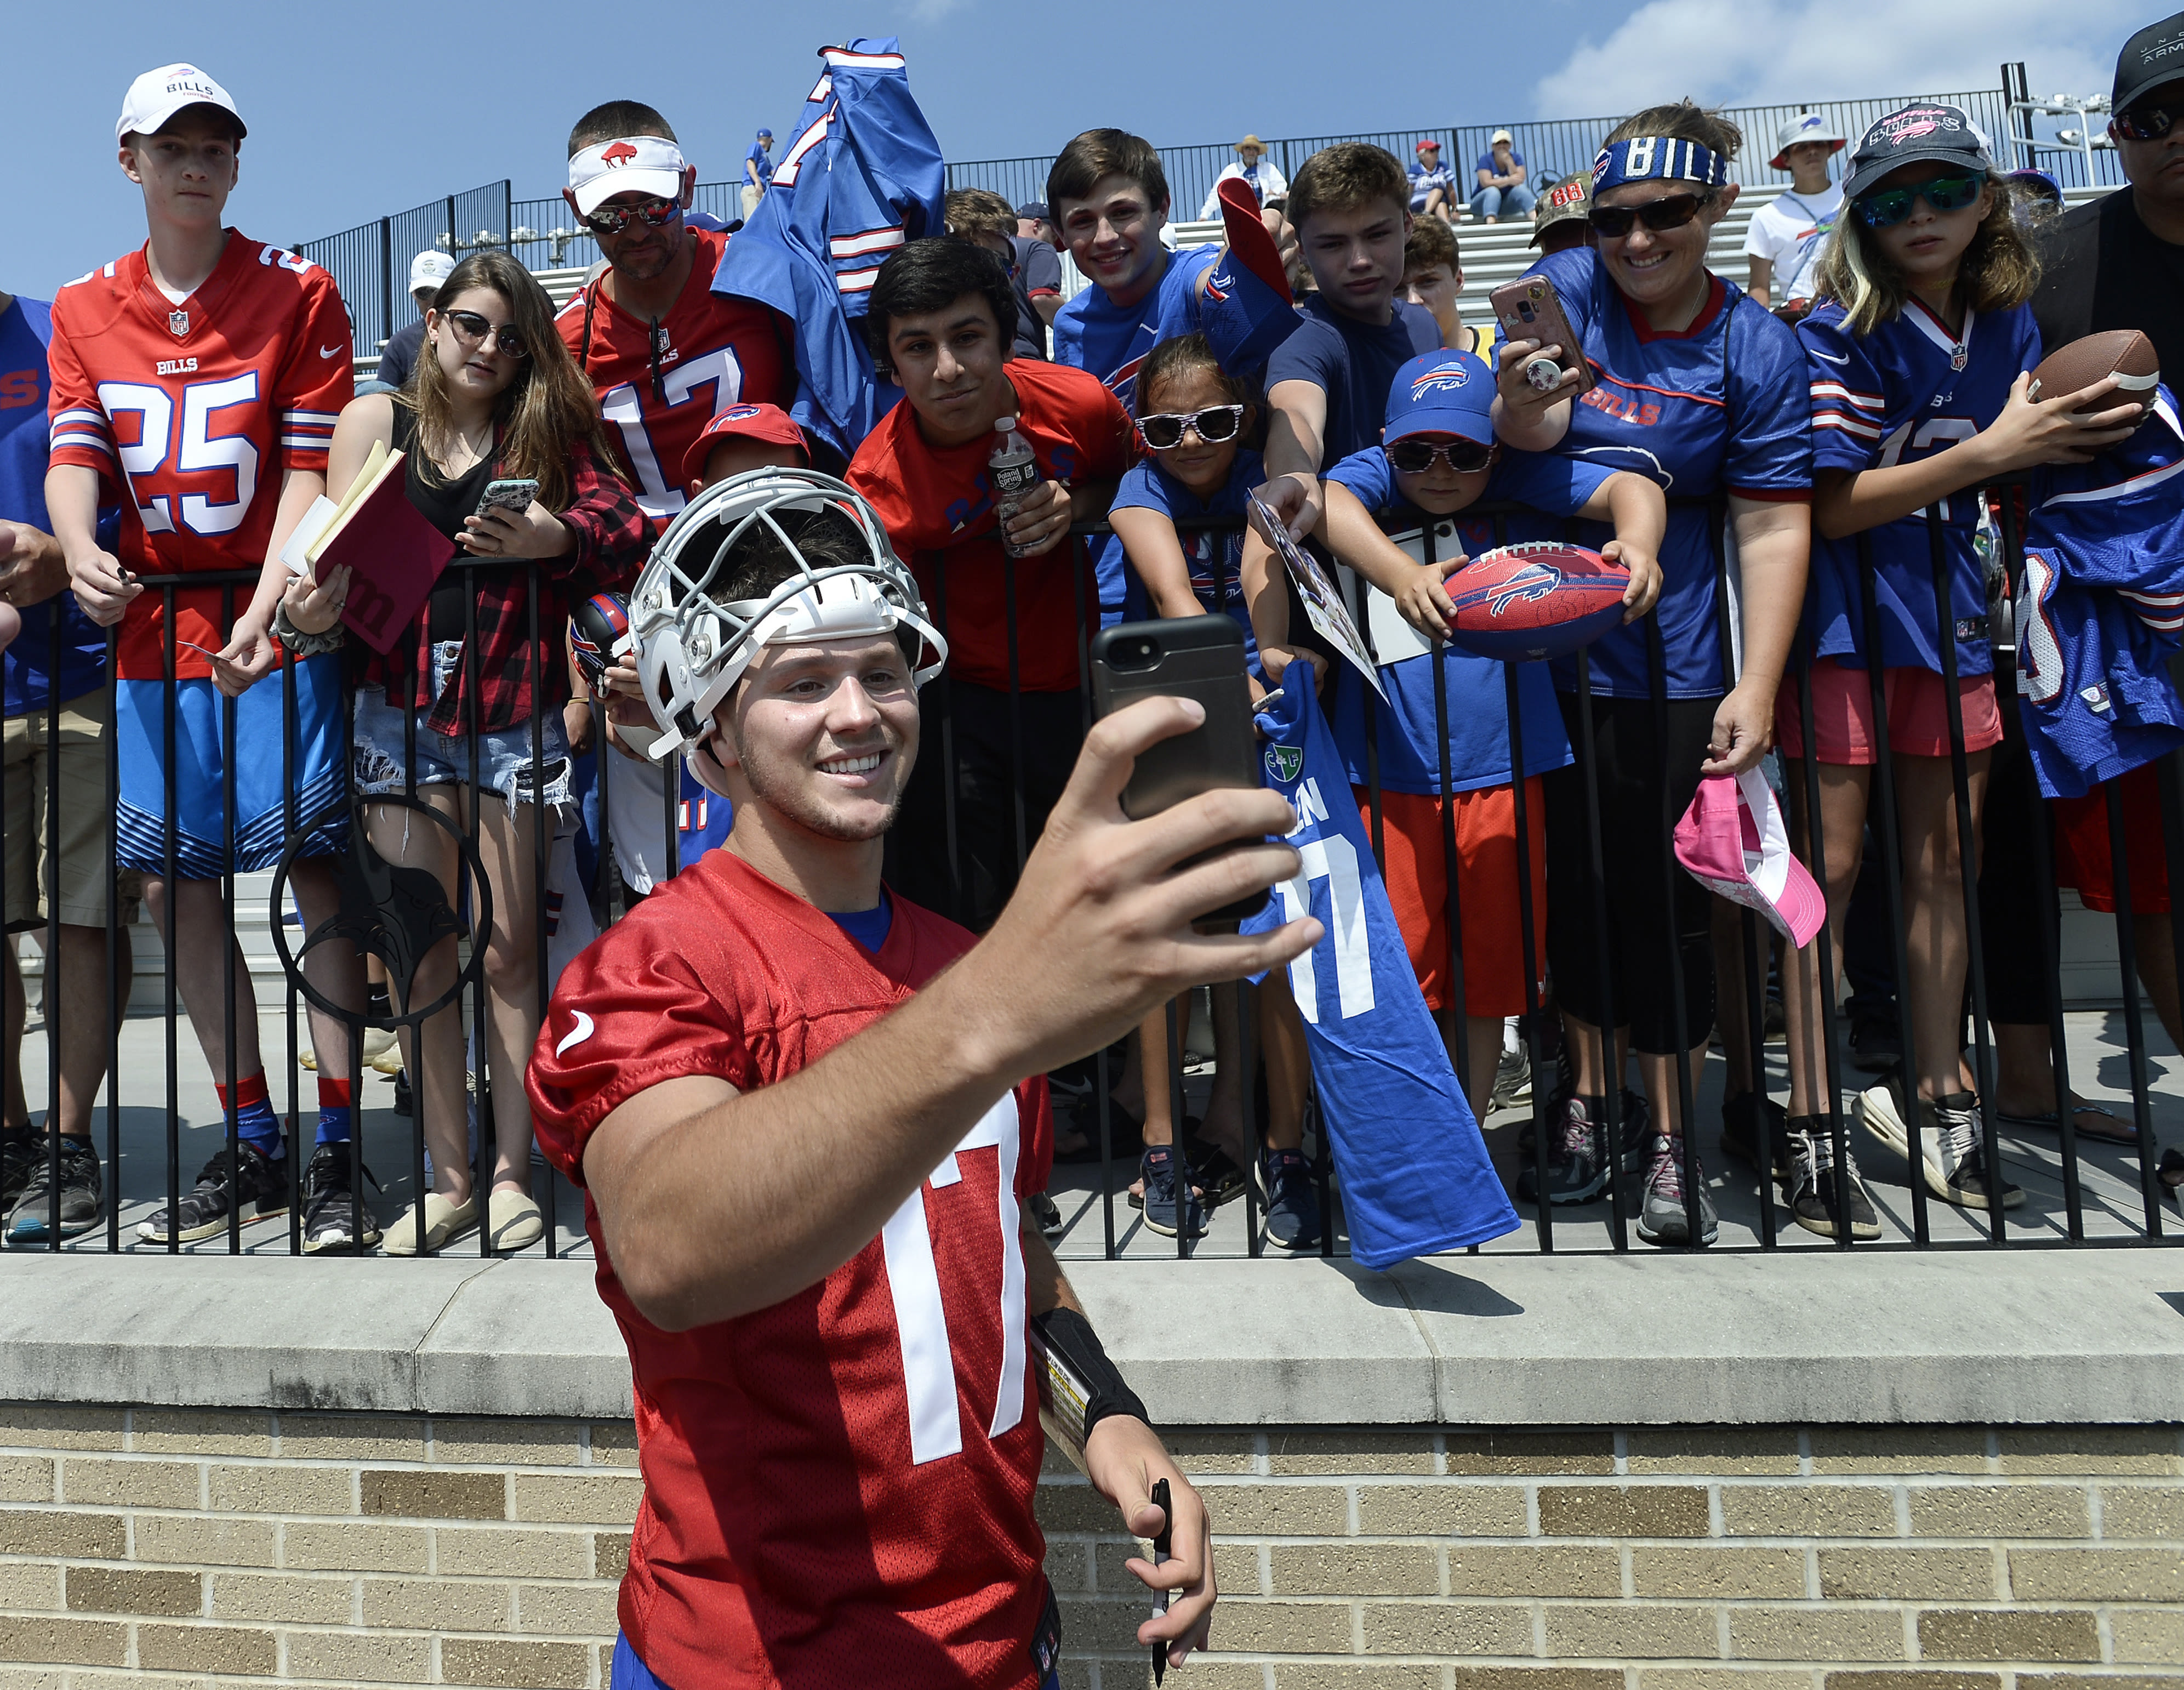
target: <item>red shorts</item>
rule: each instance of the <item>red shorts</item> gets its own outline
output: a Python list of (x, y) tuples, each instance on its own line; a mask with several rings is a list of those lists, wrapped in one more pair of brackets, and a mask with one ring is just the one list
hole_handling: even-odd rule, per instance
[[(2086, 908), (2113, 912), (2115, 899), (2105, 786), (2097, 786), (2079, 798), (2053, 800), (2056, 884), (2075, 889)], [(2120, 777), (2131, 906), (2135, 915), (2170, 912), (2170, 903), (2156, 767), (2148, 763)]]
[[(1877, 761), (1869, 672), (1825, 657), (1813, 663), (1811, 681), (1818, 731), (1818, 761), (1829, 764), (1870, 765)], [(1883, 672), (1890, 747), (1894, 754), (1946, 758), (1950, 751), (1946, 700), (1941, 674), (1908, 665)], [(1958, 678), (1966, 750), (1989, 750), (2004, 737), (1992, 674)], [(1797, 683), (1794, 669), (1786, 672), (1776, 700), (1775, 723), (1779, 746), (1786, 758), (1804, 756)]]
[[(1526, 989), (1513, 788), (1506, 784), (1456, 794), (1454, 807), (1465, 1013), (1472, 1018), (1499, 1018), (1523, 1012), (1529, 1007)], [(1440, 798), (1385, 791), (1381, 794), (1384, 884), (1416, 976), (1429, 1006), (1438, 1012), (1451, 1007), (1447, 893)], [(1525, 786), (1534, 918), (1532, 957), (1543, 975), (1546, 966), (1546, 915), (1544, 788), (1536, 775)], [(1354, 789), (1369, 839), (1373, 825), (1368, 790)], [(1544, 996), (1543, 981), (1533, 996)]]

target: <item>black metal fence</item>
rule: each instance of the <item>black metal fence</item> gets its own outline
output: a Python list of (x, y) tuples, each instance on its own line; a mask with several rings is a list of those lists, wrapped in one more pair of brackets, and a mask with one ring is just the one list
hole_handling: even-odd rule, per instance
[[(323, 922), (305, 937), (381, 956), (394, 981), (387, 1012), (372, 1016), (320, 990), (307, 996), (355, 1029), (408, 1027), (446, 1011), (469, 1026), (479, 1135), (471, 1166), (478, 1194), (490, 1191), (495, 1086), (521, 1088), (521, 1073), (496, 1073), (488, 1023), (489, 984), (482, 958), (497, 938), (529, 948), (536, 958), (535, 1009), (543, 1020), (548, 996), (547, 892), (552, 829), (537, 828), (529, 864), (531, 906), (519, 933), (508, 910), (496, 906), (481, 866), (480, 813), (492, 795), (479, 795), (477, 593), (465, 593), (465, 657), (471, 703), (467, 784), (477, 797), (461, 827), (434, 817), (418, 800), (419, 711), (405, 711), (404, 784), (399, 793), (359, 800), (353, 782), (343, 797), (316, 815), (304, 812), (301, 700), (296, 659), (259, 684), (281, 689), (284, 849), (269, 910), (237, 902), (235, 865), (237, 755), (262, 759), (272, 754), (264, 742), (237, 745), (237, 701), (220, 701), (226, 836), (219, 843), (227, 869), (219, 884), (222, 918), (230, 930), (269, 919), (286, 953), (287, 889), (307, 837), (346, 826), (351, 838), (335, 861), (341, 895), (340, 922)], [(1924, 1185), (1920, 1112), (1908, 1108), (1909, 1224), (1892, 1243), (1914, 1248), (1970, 1242), (1976, 1236), (1992, 1245), (2169, 1242), (2179, 1235), (2165, 1218), (2164, 1183), (2158, 1165), (2149, 1037), (2137, 979), (2131, 851), (2120, 788), (2111, 783), (2107, 793), (2124, 1053), (2137, 1148), (2101, 1152), (2098, 1159), (2075, 1130), (2050, 810), (2026, 774), (2006, 788), (1998, 777), (1982, 826), (1975, 824), (1972, 774), (1962, 708), (1956, 704), (1959, 635), (1950, 615), (1942, 613), (1935, 635), (1942, 655), (1955, 828), (1964, 843), (1964, 915), (1970, 952), (1965, 993), (1981, 1115), (1978, 1124), (1990, 1180), (1999, 1183), (2004, 1142), (1997, 1116), (1995, 1020), (1989, 1002), (1997, 963), (1992, 901), (1982, 901), (1989, 847), (1999, 841), (2029, 858), (2030, 896), (2008, 908), (2006, 919), (2034, 932), (2058, 1109), (2055, 1168), (2061, 1185), (2059, 1213), (2054, 1205), (2033, 1208), (2014, 1221), (1999, 1202), (1976, 1218), (1976, 1232), (1936, 1228)], [(232, 622), (240, 588), (246, 595), (256, 585), (256, 572), (145, 579), (165, 608), (165, 672), (170, 683), (162, 731), (167, 768), (163, 847), (157, 867), (171, 892), (161, 1015), (164, 1029), (163, 1073), (150, 1088), (163, 1124), (161, 1184), (170, 1217), (184, 1192), (181, 1003), (172, 893), (187, 855), (178, 834), (175, 605), (178, 592), (215, 588), (220, 595), (223, 625)], [(1527, 1164), (1543, 1195), (1547, 1185), (1558, 1090), (1552, 1007), (1537, 996), (1540, 977), (1532, 904), (1535, 875), (1518, 664), (1504, 664), (1510, 762), (1515, 774), (1518, 884), (1490, 895), (1514, 899), (1520, 908), (1527, 998), (1524, 1021), (1533, 1077), (1528, 1141), (1512, 1160), (1504, 1118), (1488, 1135), (1513, 1184)], [(1903, 1074), (1920, 1071), (1912, 1035), (1910, 926), (1902, 872), (1903, 833), (1895, 804), (1887, 700), (1880, 670), (1870, 671), (1878, 761), (1869, 820), (1880, 866), (1903, 1037)], [(1612, 1058), (1604, 1097), (1611, 1170), (1605, 1192), (1559, 1219), (1552, 1202), (1531, 1203), (1526, 1233), (1516, 1241), (1540, 1251), (1629, 1247), (1639, 1175), (1617, 1163), (1623, 1074)], [(1092, 1206), (1098, 1211), (1100, 1248), (1108, 1255), (1142, 1252), (1148, 1242), (1119, 1205), (1135, 1170), (1128, 1152), (1121, 1152), (1112, 1096), (1113, 1051), (1101, 1051), (1090, 1063), (1084, 1118), (1097, 1133), (1100, 1154), (1096, 1184), (1082, 1198), (1076, 1224), (1089, 1231)], [(1026, 778), (1027, 756), (1046, 748), (1033, 745), (1029, 695), (1022, 684), (1017, 588), (1020, 571), (1053, 567), (1041, 560), (1003, 562), (1007, 618), (1008, 817), (1006, 849), (1020, 868), (1041, 822)], [(111, 995), (105, 1032), (104, 1154), (111, 1183), (101, 1225), (109, 1250), (122, 1248), (123, 1174), (142, 1163), (125, 1157), (121, 1142), (124, 1109), (143, 1106), (142, 1071), (121, 1071), (121, 1007), (126, 987)], [(943, 678), (930, 700), (926, 756), (942, 760), (949, 892), (967, 914), (971, 883), (964, 869), (972, 822), (959, 811), (963, 746), (955, 687)], [(388, 873), (356, 834), (371, 812), (406, 812), (405, 826), (443, 828), (460, 859), (452, 883), (424, 884)], [(1607, 863), (1630, 840), (1603, 836), (1602, 811), (1590, 798), (1583, 851), (1591, 867), (1578, 884), (1549, 877), (1549, 901), (1568, 900), (1585, 912), (1598, 946), (1603, 985), (1618, 978), (1614, 924), (1609, 919)], [(1749, 910), (1737, 912), (1741, 978), (1722, 980), (1724, 1008), (1732, 1001), (1741, 1010), (1752, 1082), (1767, 1090), (1762, 1033), (1767, 973), (1767, 932)], [(297, 990), (285, 990), (289, 1248), (304, 1248), (302, 1108)], [(1850, 1118), (1842, 1105), (1844, 1088), (1835, 994), (1821, 992), (1825, 1080), (1821, 1099), (1837, 1182), (1837, 1213), (1848, 1208)], [(1682, 1185), (1687, 1224), (1699, 1235), (1700, 1139), (1696, 1113), (1698, 1080), (1689, 1052), (1705, 1042), (1705, 1029), (1678, 1026), (1674, 1085), (1685, 1159)], [(1111, 532), (1103, 525), (1079, 527), (1071, 541), (1079, 683), (1073, 715), (1078, 734), (1089, 728), (1089, 643), (1099, 623), (1089, 590), (1096, 569), (1095, 549)], [(414, 1060), (406, 1150), (417, 1214), (410, 1242), (421, 1253), (425, 1245), (422, 1199), (428, 1127), (443, 1144), (461, 1143), (465, 1129), (426, 1113), (436, 1086)], [(549, 666), (566, 661), (565, 629), (541, 613), (547, 598), (538, 565), (515, 566), (521, 577), (524, 639), (532, 659), (535, 706)], [(61, 1001), (58, 897), (52, 897), (45, 924), (46, 1087), (49, 1124), (59, 1118), (62, 1029), (54, 1007)], [(1463, 1017), (1462, 936), (1467, 898), (1451, 824), (1443, 824), (1451, 1014)], [(357, 1237), (366, 1237), (365, 1133), (360, 1045), (352, 1037), (346, 1064), (356, 1100), (348, 1146), (351, 1219)], [(2184, 786), (2179, 786), (2176, 754), (2159, 766), (2164, 843), (2161, 848), (2171, 886), (2184, 886)], [(1785, 687), (1794, 687), (1808, 739), (1802, 777), (1808, 813), (1820, 812), (1809, 640), (1802, 643)], [(1583, 789), (1599, 789), (1597, 749), (1592, 739), (1591, 667), (1582, 652), (1574, 665), (1578, 707), (1571, 750)], [(1340, 1181), (1330, 1161), (1328, 1135), (1319, 1131), (1313, 1147), (1316, 1180), (1323, 1219), (1319, 1249), (1327, 1255), (1342, 1254)], [(415, 962), (437, 945), (466, 943), (469, 955), (451, 984), (428, 1001), (411, 1000)], [(602, 790), (598, 882), (582, 889), (610, 921), (625, 901), (615, 892), (606, 794)], [(231, 1170), (240, 1152), (237, 1045), (229, 1039), (224, 1063), (213, 1063), (229, 1100), (222, 1155)], [(1655, 845), (1668, 878), (1660, 892), (1672, 904), (1680, 885), (1670, 835), (1678, 818), (1666, 796), (1671, 772), (1663, 762), (1655, 774), (1663, 793)], [(1384, 856), (1377, 735), (1383, 730), (1368, 716), (1367, 812), (1376, 856)], [(527, 724), (530, 791), (549, 791), (554, 780), (543, 713), (536, 706)], [(1994, 505), (2013, 594), (2022, 578), (2019, 520), (2008, 488)], [(1172, 1010), (1166, 1073), (1146, 1074), (1146, 1085), (1167, 1084), (1178, 1129), (1183, 1118), (1181, 1038)], [(2120, 1215), (2109, 1202), (2103, 1210), (2106, 1231), (2088, 1228), (2088, 1169), (2110, 1192), (2128, 1187), (2137, 1213)], [(1242, 1181), (1243, 1251), (1254, 1257), (1267, 1248), (1260, 1197), (1251, 1177)], [(1874, 559), (1861, 545), (1862, 622), (1868, 650), (1880, 649)], [(1759, 1174), (1760, 1199), (1753, 1230), (1756, 1247), (1775, 1249), (1784, 1241), (1768, 1174)], [(52, 1208), (42, 1243), (62, 1247), (58, 1138), (44, 1141)], [(1947, 607), (1950, 566), (1938, 508), (1927, 513), (1937, 605)], [(1713, 539), (1718, 604), (1725, 620), (1730, 594), (1720, 507), (1704, 514)], [(1666, 711), (1665, 662), (1658, 617), (1647, 627), (1653, 711)], [(229, 1029), (235, 1027), (245, 990), (232, 946), (227, 952), (221, 990)], [(60, 792), (60, 700), (49, 700), (45, 756), (53, 793)], [(554, 1175), (536, 1174), (549, 1255), (557, 1252)], [(677, 850), (678, 791), (671, 781), (663, 789), (665, 846), (671, 874)], [(109, 813), (119, 804), (121, 788), (119, 734), (109, 728), (105, 752)], [(105, 935), (109, 982), (121, 968), (119, 901), (109, 897)], [(1244, 1109), (1248, 1164), (1255, 1168), (1262, 1146), (1261, 1115), (1249, 1089)], [(354, 767), (356, 687), (343, 684), (342, 755)], [(948, 626), (949, 566), (944, 555), (933, 561), (933, 611), (944, 634)], [(239, 1200), (231, 1208), (221, 1242), (239, 1252), (250, 1222)], [(1766, 1111), (1758, 1111), (1756, 1166), (1764, 1171), (1776, 1163)], [(510, 565), (461, 561), (453, 565), (475, 582), (505, 577)], [(1522, 516), (1513, 506), (1466, 513), (1491, 518), (1496, 544)], [(1438, 696), (1443, 792), (1450, 790), (1447, 698)], [(1240, 1014), (1240, 1075), (1253, 1074), (1250, 1005)], [(1997, 640), (1997, 682), (2007, 717), (2012, 647)], [(1825, 926), (1814, 940), (1825, 976), (1832, 976), (1831, 940)], [(2170, 934), (2184, 956), (2184, 912), (2172, 901)], [(1816, 878), (1825, 884), (1826, 865), (1817, 839), (1808, 853)], [(1670, 1001), (1684, 999), (1674, 955), (1668, 958)], [(57, 805), (45, 825), (54, 859), (60, 839)], [(1454, 1058), (1460, 1080), (1471, 1077), (1465, 1044), (1458, 1040)], [(615, 759), (599, 746), (600, 781), (616, 778)], [(1629, 1021), (1612, 1001), (1602, 1003), (1602, 1024)], [(1748, 1189), (1751, 1180), (1740, 1169), (1715, 1190)], [(1186, 1225), (1178, 1226), (1174, 1248), (1187, 1254), (1194, 1247)], [(172, 1252), (183, 1247), (171, 1223), (165, 1238), (150, 1241)], [(1840, 1249), (1860, 1247), (1846, 1227), (1831, 1241)], [(319, 1041), (321, 1065), (332, 1066), (338, 1046)], [(1225, 610), (1229, 585), (1216, 582), (1216, 614)], [(1724, 627), (1724, 689), (1733, 680)], [(481, 1224), (476, 1249), (489, 1250), (489, 1227)], [(1422, 540), (1430, 563), (1435, 538), (1429, 527)], [(0, 767), (0, 782), (25, 778)], [(12, 1049), (0, 1049), (0, 1063), (14, 1060)], [(1656, 1119), (1667, 1099), (1652, 1100)], [(117, 683), (108, 683), (110, 713)], [(1359, 615), (1360, 627), (1370, 629), (1371, 617)]]

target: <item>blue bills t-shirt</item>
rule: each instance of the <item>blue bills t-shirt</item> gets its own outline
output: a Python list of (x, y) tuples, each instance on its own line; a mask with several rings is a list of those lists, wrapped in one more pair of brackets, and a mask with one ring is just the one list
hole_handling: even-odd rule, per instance
[[(45, 303), (16, 298), (0, 315), (0, 517), (51, 532), (43, 490), (48, 457), (48, 422), (50, 307)], [(104, 681), (108, 635), (83, 613), (66, 586), (43, 604), (20, 607), (22, 630), (0, 661), (4, 672), (4, 711), (9, 717), (45, 708), (49, 700), (48, 678), (53, 664), (53, 628), (57, 617), (61, 638), (58, 696), (64, 702), (99, 687)], [(112, 534), (102, 527), (102, 544), (112, 544)]]
[[(1761, 499), (1809, 500), (1813, 459), (1805, 360), (1794, 331), (1716, 276), (1708, 301), (1687, 330), (1672, 333), (1652, 332), (1613, 282), (1591, 248), (1547, 254), (1529, 271), (1552, 279), (1598, 383), (1572, 405), (1570, 427), (1555, 453), (1645, 475), (1662, 487), (1670, 503), (1660, 561), (1664, 580), (1658, 611), (1669, 697), (1717, 697), (1725, 691), (1713, 510), (1704, 501), (1729, 494)], [(1594, 690), (1619, 697), (1650, 695), (1646, 623), (1614, 629), (1588, 649)], [(1580, 524), (1575, 542), (1596, 550), (1613, 536), (1602, 525)], [(1552, 663), (1560, 689), (1575, 691), (1574, 658)]]
[(1144, 359), (1160, 341), (1195, 332), (1201, 326), (1200, 281), (1218, 258), (1219, 247), (1207, 244), (1169, 252), (1160, 281), (1134, 304), (1117, 306), (1097, 283), (1087, 287), (1061, 308), (1052, 324), (1053, 361), (1087, 370), (1111, 390), (1134, 417), (1136, 414), (1135, 380)]
[[(1245, 449), (1237, 453), (1227, 480), (1210, 498), (1203, 499), (1162, 468), (1157, 455), (1143, 459), (1123, 477), (1111, 509), (1144, 508), (1155, 510), (1178, 523), (1195, 520), (1241, 520), (1246, 512), (1250, 490), (1265, 480), (1261, 455)], [(1204, 609), (1230, 615), (1245, 631), (1247, 655), (1256, 654), (1256, 644), (1238, 580), (1244, 536), (1240, 528), (1228, 532), (1186, 532), (1178, 527), (1177, 537), (1187, 563), (1192, 588)], [(1128, 571), (1123, 620), (1140, 620), (1154, 616), (1150, 596), (1133, 567)]]
[(1269, 359), (1266, 376), (1268, 392), (1284, 381), (1305, 381), (1322, 388), (1327, 396), (1321, 460), (1323, 467), (1379, 443), (1390, 388), (1398, 370), (1413, 358), (1440, 348), (1440, 330), (1431, 314), (1422, 307), (1398, 299), (1387, 325), (1370, 325), (1339, 311), (1316, 293), (1298, 306), (1301, 322)]
[[(1407, 651), (1423, 639), (1401, 622), (1391, 600), (1345, 570), (1356, 590), (1353, 619), (1382, 632), (1374, 646), (1389, 704), (1373, 701), (1373, 732), (1367, 731), (1368, 689), (1345, 672), (1335, 700), (1333, 731), (1351, 784), (1365, 788), (1376, 753), (1379, 783), (1387, 791), (1433, 795), (1442, 790), (1433, 656), (1429, 652), (1392, 658), (1382, 646), (1400, 639)], [(1397, 536), (1434, 527), (1436, 556), (1477, 555), (1499, 544), (1559, 537), (1566, 522), (1614, 471), (1588, 461), (1540, 454), (1505, 453), (1482, 500), (1529, 505), (1538, 515), (1509, 516), (1498, 540), (1493, 519), (1465, 516), (1432, 518), (1401, 499), (1384, 452), (1376, 447), (1344, 460), (1329, 472)], [(1449, 757), (1449, 789), (1458, 793), (1510, 782), (1512, 765), (1505, 664), (1445, 644), (1440, 651)], [(1573, 759), (1546, 664), (1517, 663), (1522, 746), (1527, 777), (1564, 766)], [(1375, 600), (1383, 613), (1375, 617), (1368, 606)]]

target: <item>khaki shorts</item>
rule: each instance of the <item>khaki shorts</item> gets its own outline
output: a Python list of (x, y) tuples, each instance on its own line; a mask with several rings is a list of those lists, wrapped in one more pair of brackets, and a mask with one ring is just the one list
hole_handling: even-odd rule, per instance
[[(107, 733), (111, 723), (103, 687), (63, 704), (59, 717), (59, 802), (58, 918), (63, 923), (104, 928), (110, 877), (108, 823), (114, 805), (107, 792)], [(38, 711), (5, 721), (0, 779), (4, 781), (5, 922), (11, 932), (47, 919), (45, 891), (53, 876), (47, 857), (50, 793), (47, 711)], [(141, 877), (126, 870), (119, 877), (124, 900), (121, 920), (131, 922), (141, 891)]]

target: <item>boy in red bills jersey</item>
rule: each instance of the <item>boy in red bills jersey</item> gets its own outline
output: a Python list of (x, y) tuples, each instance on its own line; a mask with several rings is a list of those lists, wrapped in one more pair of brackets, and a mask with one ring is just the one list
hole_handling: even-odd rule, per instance
[[(291, 1181), (259, 1053), (254, 996), (220, 901), (231, 832), (236, 870), (269, 867), (284, 848), (289, 801), (305, 824), (345, 791), (340, 658), (329, 655), (295, 663), (299, 731), (284, 747), (284, 698), (271, 627), (288, 575), (277, 554), (304, 513), (321, 494), (335, 416), (353, 395), (351, 326), (331, 276), (306, 261), (222, 225), (245, 129), (226, 90), (194, 67), (178, 64), (146, 73), (130, 87), (116, 129), (121, 167), (143, 195), (150, 237), (145, 245), (60, 289), (53, 305), (47, 505), (80, 605), (101, 626), (119, 623), (117, 862), (144, 873), (146, 899), (165, 934), (181, 995), (239, 1140), (234, 1167), (223, 1150), (173, 1213), (163, 1208), (139, 1229), (148, 1242), (180, 1243), (227, 1229), (233, 1210), (254, 1203), (245, 1220), (287, 1213)], [(307, 1206), (348, 1199), (344, 1157), (323, 1147), (350, 1137), (348, 1034), (338, 1020), (313, 1009), (313, 1031), (320, 1065), (320, 1153), (304, 1183)], [(332, 916), (337, 897), (324, 855), (341, 847), (345, 821), (313, 837), (291, 876), (307, 932)], [(308, 972), (333, 1002), (362, 1005), (362, 970), (354, 951), (332, 945), (310, 951)], [(258, 583), (174, 590), (173, 628), (165, 627), (162, 594), (138, 577), (258, 571)], [(102, 549), (93, 531), (102, 491), (122, 508), (118, 555)], [(236, 815), (224, 813), (226, 700), (233, 700)], [(226, 1017), (226, 958), (235, 956), (235, 1023)]]
[(567, 201), (608, 260), (609, 268), (575, 295), (557, 317), (557, 327), (593, 385), (657, 536), (686, 502), (678, 467), (709, 421), (740, 402), (788, 404), (796, 385), (788, 322), (760, 303), (711, 291), (728, 236), (685, 221), (694, 191), (696, 166), (686, 165), (669, 125), (654, 109), (632, 102), (611, 102), (586, 114), (571, 133)]
[(873, 510), (844, 483), (797, 468), (756, 471), (705, 489), (663, 539), (631, 596), (660, 746), (736, 803), (730, 840), (657, 891), (564, 973), (528, 1072), (541, 1146), (584, 1191), (601, 1290), (630, 1347), (645, 1495), (631, 1542), (611, 1684), (635, 1690), (864, 1685), (1025, 1690), (1056, 1682), (1057, 1626), (1031, 1503), (1044, 1450), (1037, 1384), (1041, 1350), (1067, 1356), (1090, 1385), (1083, 1466), (1134, 1534), (1160, 1530), (1154, 1486), (1169, 1486), (1173, 1561), (1127, 1563), (1145, 1586), (1183, 1592), (1137, 1634), (1177, 1661), (1206, 1643), (1215, 1592), (1206, 1508), (1162, 1447), (1020, 1202), (1043, 1185), (1052, 1146), (1043, 1073), (1113, 1039), (1177, 990), (1296, 956), (1320, 931), (1308, 918), (1258, 939), (1193, 934), (1193, 915), (1295, 872), (1286, 805), (1266, 792), (1223, 791), (1133, 824), (1118, 800), (1138, 753), (1203, 719), (1185, 700), (1148, 700), (1098, 724), (1011, 903), (983, 940), (891, 893), (881, 882), (883, 843), (920, 745), (916, 687), (941, 670), (947, 650)]

